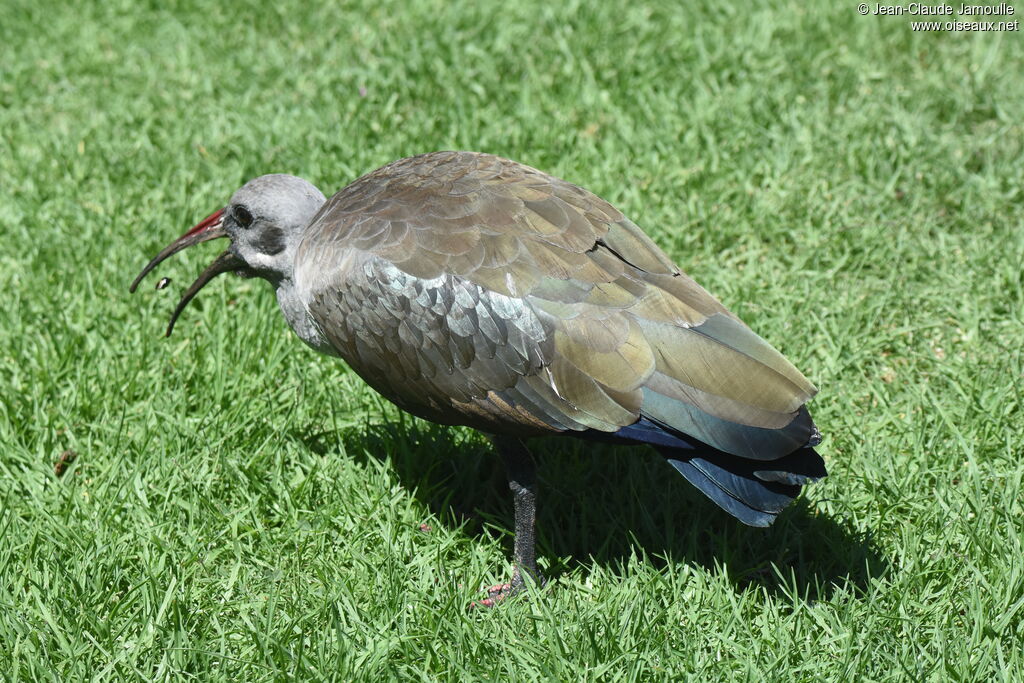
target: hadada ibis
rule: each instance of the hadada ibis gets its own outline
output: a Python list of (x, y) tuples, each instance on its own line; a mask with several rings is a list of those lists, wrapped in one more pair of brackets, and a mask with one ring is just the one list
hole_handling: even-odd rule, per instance
[(823, 460), (813, 449), (822, 440), (805, 405), (817, 390), (790, 362), (676, 266), (643, 231), (609, 203), (582, 188), (519, 163), (488, 154), (445, 151), (401, 159), (361, 177), (328, 199), (308, 181), (288, 175), (264, 175), (248, 182), (221, 208), (165, 248), (143, 270), (130, 289), (166, 257), (197, 243), (226, 236), (231, 243), (185, 292), (170, 320), (167, 335), (187, 303), (214, 277), (227, 271), (270, 281), (285, 319), (301, 340), (316, 350), (342, 358), (379, 393), (407, 412), (438, 424), (471, 426), (489, 436), (507, 468), (515, 513), (514, 572), (510, 583), (495, 588), (485, 605), (520, 591), (527, 575), (538, 580), (534, 544), (536, 497), (535, 466), (523, 439), (554, 434), (621, 444), (649, 444), (715, 504), (748, 525), (768, 526), (803, 486), (826, 476)]

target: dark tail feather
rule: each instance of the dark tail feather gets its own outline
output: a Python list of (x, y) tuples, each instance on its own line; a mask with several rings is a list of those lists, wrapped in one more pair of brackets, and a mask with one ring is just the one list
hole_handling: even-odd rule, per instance
[(693, 485), (723, 509), (744, 523), (751, 526), (764, 527), (771, 525), (777, 515), (761, 511), (747, 505), (727, 493), (712, 479), (698, 468), (689, 460), (675, 460), (668, 457), (668, 462), (673, 466)]
[(799, 493), (802, 485), (826, 476), (823, 460), (812, 448), (805, 448), (774, 461), (754, 461), (711, 450), (695, 453), (693, 451), (659, 448), (659, 452), (689, 481), (722, 508), (746, 524), (753, 526), (769, 526), (776, 517)]
[(821, 443), (821, 435), (813, 425), (810, 439), (806, 446), (776, 460), (753, 460), (723, 452), (642, 416), (638, 422), (610, 434), (591, 430), (574, 435), (584, 439), (618, 443), (645, 443), (654, 447), (691, 483), (718, 505), (741, 521), (752, 526), (768, 527), (777, 516), (799, 493), (802, 485), (814, 482), (827, 475), (823, 460), (812, 447)]

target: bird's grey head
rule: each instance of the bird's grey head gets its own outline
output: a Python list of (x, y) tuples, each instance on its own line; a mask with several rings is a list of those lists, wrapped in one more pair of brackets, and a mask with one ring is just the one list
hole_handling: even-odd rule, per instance
[(226, 272), (235, 272), (248, 277), (259, 276), (277, 285), (291, 279), (294, 254), (304, 230), (326, 200), (323, 194), (312, 184), (298, 177), (281, 174), (271, 174), (255, 178), (236, 191), (227, 206), (214, 212), (165, 248), (145, 266), (130, 288), (133, 293), (143, 277), (169, 256), (195, 244), (222, 237), (230, 238), (231, 246), (218, 256), (186, 291), (172, 315), (167, 331), (169, 336), (178, 316), (198, 291), (217, 275)]
[(272, 174), (258, 177), (248, 182), (233, 195), (223, 217), (223, 229), (231, 241), (230, 251), (243, 260), (248, 267), (242, 274), (256, 275), (275, 282), (291, 278), (294, 253), (303, 231), (325, 201), (325, 197), (315, 186), (298, 177), (281, 174)]

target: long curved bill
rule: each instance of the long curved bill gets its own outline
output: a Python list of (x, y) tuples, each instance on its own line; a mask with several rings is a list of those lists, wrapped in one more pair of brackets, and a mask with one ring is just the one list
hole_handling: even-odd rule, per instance
[(129, 287), (130, 293), (134, 293), (144, 277), (163, 261), (174, 254), (193, 245), (206, 241), (226, 236), (223, 226), (224, 209), (219, 209), (210, 215), (162, 250), (145, 266)]
[[(163, 249), (145, 266), (129, 287), (129, 291), (133, 294), (144, 277), (163, 261), (172, 255), (189, 247), (199, 243), (227, 236), (223, 228), (224, 209), (219, 209)], [(208, 282), (221, 273), (242, 270), (247, 266), (244, 261), (229, 251), (224, 251), (200, 275), (182, 296), (171, 317), (165, 335), (170, 336), (177, 318), (191, 300)]]
[(172, 314), (164, 336), (169, 337), (180, 314), (199, 291), (214, 278), (222, 273), (240, 270), (246, 266), (245, 262), (228, 250), (225, 250), (206, 268), (185, 292), (182, 296)]

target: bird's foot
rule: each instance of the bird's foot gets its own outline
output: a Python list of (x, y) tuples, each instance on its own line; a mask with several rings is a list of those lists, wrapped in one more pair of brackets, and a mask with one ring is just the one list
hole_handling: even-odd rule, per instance
[[(491, 608), (496, 606), (501, 602), (522, 593), (525, 589), (525, 582), (521, 575), (516, 573), (510, 582), (491, 586), (485, 588), (488, 597), (478, 601), (473, 601), (470, 605), (470, 609), (487, 608)], [(539, 579), (536, 584), (541, 587), (546, 582), (542, 579)]]
[(498, 603), (521, 592), (524, 585), (521, 579), (517, 582), (515, 579), (511, 582), (502, 584), (497, 584), (486, 588), (487, 598), (477, 601), (473, 601), (470, 605), (470, 609), (487, 608), (495, 607)]
[(511, 593), (512, 583), (506, 583), (502, 584), (498, 584), (485, 588), (489, 598), (496, 598), (500, 599), (504, 596), (507, 596)]

